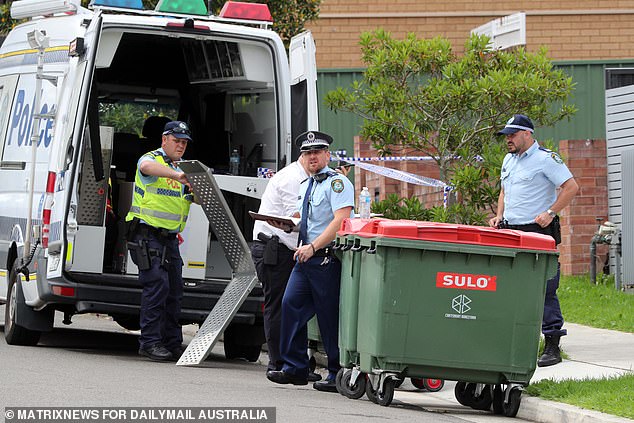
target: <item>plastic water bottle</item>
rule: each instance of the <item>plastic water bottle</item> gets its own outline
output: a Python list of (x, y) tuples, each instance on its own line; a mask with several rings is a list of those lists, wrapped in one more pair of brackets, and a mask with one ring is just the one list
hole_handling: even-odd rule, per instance
[(366, 219), (370, 218), (371, 204), (371, 199), (370, 194), (367, 187), (363, 187), (363, 188), (359, 195), (359, 201), (358, 206), (360, 218)]
[(233, 150), (230, 157), (230, 173), (233, 175), (239, 175), (240, 160), (240, 156), (238, 151), (237, 149), (233, 149)]

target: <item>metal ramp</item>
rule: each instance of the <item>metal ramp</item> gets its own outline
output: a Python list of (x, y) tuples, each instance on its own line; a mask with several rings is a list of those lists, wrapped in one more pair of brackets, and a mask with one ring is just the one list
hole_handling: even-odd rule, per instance
[(225, 253), (227, 259), (233, 271), (233, 277), (220, 298), (177, 363), (180, 366), (191, 366), (200, 364), (208, 356), (216, 342), (258, 281), (248, 245), (239, 229), (235, 220), (209, 168), (197, 161), (179, 161), (179, 166), (186, 174), (207, 218)]

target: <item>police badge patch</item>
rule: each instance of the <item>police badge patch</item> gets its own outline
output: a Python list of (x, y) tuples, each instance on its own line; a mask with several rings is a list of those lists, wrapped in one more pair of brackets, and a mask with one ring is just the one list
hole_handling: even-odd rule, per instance
[(551, 155), (551, 157), (553, 160), (559, 164), (563, 164), (563, 160), (561, 158), (558, 154), (553, 152)]
[(333, 179), (331, 183), (331, 187), (334, 192), (337, 193), (341, 193), (344, 189), (344, 185), (341, 179)]

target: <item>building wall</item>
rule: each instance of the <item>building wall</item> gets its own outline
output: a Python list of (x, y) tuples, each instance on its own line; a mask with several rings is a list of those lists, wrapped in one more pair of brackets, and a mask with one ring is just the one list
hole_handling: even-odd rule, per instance
[[(607, 220), (608, 213), (606, 144), (605, 140), (564, 140), (559, 143), (559, 151), (575, 178), (580, 188), (578, 193), (569, 206), (561, 212), (562, 232), (562, 243), (560, 247), (560, 260), (562, 274), (577, 275), (588, 273), (590, 266), (590, 257), (589, 248), (591, 240), (600, 222)], [(598, 256), (604, 259), (608, 249), (606, 245), (599, 245), (597, 249)], [(596, 268), (600, 271), (603, 266), (601, 262)]]
[(548, 47), (549, 55), (553, 60), (600, 60), (634, 58), (634, 1), (583, 0), (535, 1), (519, 0), (511, 3), (495, 1), (397, 0), (322, 0), (319, 19), (306, 27), (313, 32), (317, 49), (317, 62), (319, 69), (364, 67), (360, 57), (359, 37), (362, 32), (383, 28), (398, 38), (404, 38), (406, 34), (412, 32), (421, 38), (443, 36), (451, 41), (457, 53), (461, 53), (471, 30), (493, 19), (522, 11), (526, 13), (526, 46), (529, 51), (535, 51), (542, 45)]
[[(599, 223), (606, 220), (608, 214), (607, 183), (606, 140), (562, 140), (559, 146), (559, 151), (581, 188), (569, 207), (564, 209), (560, 215), (562, 231), (562, 242), (559, 247), (560, 254), (561, 272), (566, 275), (578, 275), (588, 273), (590, 266), (589, 245)], [(427, 208), (443, 204), (443, 189), (418, 186), (379, 176), (361, 169), (356, 169), (354, 179), (357, 198), (362, 186), (367, 186), (371, 194), (376, 193), (374, 200), (384, 200), (389, 194), (394, 193), (401, 197), (417, 196)], [(379, 162), (386, 166), (396, 168), (420, 175), (437, 179), (439, 175), (438, 169), (432, 162)], [(378, 154), (368, 143), (355, 136), (355, 157), (372, 157)], [(607, 245), (598, 245), (597, 254), (601, 261), (597, 265), (597, 269), (601, 271), (608, 249)]]

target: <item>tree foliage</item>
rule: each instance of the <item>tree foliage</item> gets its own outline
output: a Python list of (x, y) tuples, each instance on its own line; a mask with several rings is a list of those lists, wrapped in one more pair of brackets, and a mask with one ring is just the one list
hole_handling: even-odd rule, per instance
[(326, 94), (325, 101), (331, 109), (352, 112), (364, 118), (361, 134), (362, 138), (369, 141), (382, 155), (396, 155), (417, 151), (434, 158), (439, 167), (442, 180), (452, 185), (458, 196), (458, 204), (452, 212), (439, 217), (463, 223), (483, 222), (494, 206), (499, 192), (499, 166), (503, 157), (502, 143), (494, 135), (514, 113), (526, 113), (538, 124), (547, 126), (572, 115), (577, 110), (567, 102), (574, 86), (572, 79), (562, 71), (554, 68), (544, 49), (532, 54), (522, 48), (506, 51), (488, 49), (488, 37), (473, 35), (466, 41), (464, 55), (456, 56), (449, 41), (443, 38), (419, 39), (413, 33), (398, 41), (382, 29), (361, 35), (362, 60), (367, 67), (362, 78), (347, 88), (339, 88)]

